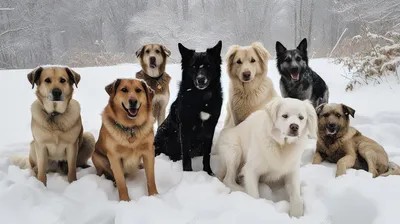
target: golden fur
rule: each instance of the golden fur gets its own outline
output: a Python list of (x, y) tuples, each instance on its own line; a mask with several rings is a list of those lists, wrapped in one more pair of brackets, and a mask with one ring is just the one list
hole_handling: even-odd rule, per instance
[[(157, 194), (154, 175), (154, 145), (153, 147), (154, 136), (153, 127), (155, 119), (151, 116), (152, 112), (152, 99), (154, 95), (153, 90), (149, 88), (143, 80), (131, 79), (119, 79), (105, 87), (110, 97), (109, 101), (102, 115), (102, 125), (99, 136), (92, 159), (97, 171), (98, 176), (104, 174), (107, 178), (115, 181), (118, 189), (120, 200), (130, 201), (125, 181), (125, 175), (134, 174), (137, 170), (141, 159), (143, 158), (144, 165), (147, 181), (148, 195)], [(129, 117), (126, 111), (121, 104), (127, 105), (131, 103), (129, 101), (133, 99), (140, 103), (140, 107), (135, 118)], [(129, 130), (122, 129), (121, 127), (129, 128)]]
[[(251, 44), (251, 46), (243, 47), (236, 45), (231, 46), (226, 56), (227, 64), (227, 72), (230, 78), (229, 99), (227, 106), (227, 114), (225, 122), (225, 127), (232, 127), (237, 125), (247, 118), (251, 113), (262, 108), (274, 97), (278, 96), (273, 86), (271, 79), (267, 77), (268, 65), (268, 60), (270, 55), (261, 43), (256, 42)], [(250, 79), (246, 80), (243, 75), (244, 72), (250, 72)]]

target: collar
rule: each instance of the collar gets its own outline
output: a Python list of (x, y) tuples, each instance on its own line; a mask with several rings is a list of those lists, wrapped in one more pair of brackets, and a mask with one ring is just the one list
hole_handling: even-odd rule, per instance
[(116, 127), (117, 127), (124, 132), (126, 132), (128, 136), (129, 134), (131, 138), (132, 137), (134, 136), (135, 128), (133, 127), (126, 127), (119, 123), (120, 122), (115, 121), (114, 123)]
[(159, 81), (163, 76), (165, 72), (164, 72), (160, 75), (157, 77), (153, 77), (147, 74), (142, 70), (140, 72), (145, 75), (152, 79), (157, 80), (155, 81)]
[(62, 113), (57, 112), (53, 112), (49, 113), (43, 109), (43, 110), (46, 115), (47, 122), (48, 121), (54, 121), (55, 117), (56, 117)]

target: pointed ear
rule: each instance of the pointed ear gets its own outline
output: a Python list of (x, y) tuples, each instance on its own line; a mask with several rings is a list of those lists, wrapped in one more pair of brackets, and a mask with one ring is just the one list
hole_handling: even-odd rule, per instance
[(71, 83), (74, 84), (75, 84), (76, 88), (78, 87), (78, 83), (80, 82), (81, 76), (76, 72), (70, 68), (66, 67), (65, 69), (69, 77)]
[(314, 108), (310, 100), (305, 100), (307, 115), (307, 124), (308, 134), (313, 138), (317, 138), (318, 122), (316, 110)]
[(356, 111), (352, 108), (346, 105), (342, 104), (341, 103), (343, 111), (346, 116), (351, 115), (354, 119), (355, 112)]
[(276, 43), (276, 53), (278, 56), (285, 53), (287, 50), (284, 46), (285, 45), (281, 44), (278, 40)]
[(308, 39), (304, 38), (297, 47), (297, 49), (301, 51), (302, 52), (307, 52), (307, 40)]
[(185, 47), (180, 43), (178, 43), (178, 45), (179, 51), (182, 57), (191, 55), (196, 51), (187, 48)]
[(141, 46), (135, 53), (135, 54), (137, 58), (142, 57), (142, 56), (144, 52), (145, 45)]
[(255, 42), (251, 44), (251, 46), (256, 52), (263, 61), (267, 61), (270, 57), (270, 54), (264, 47), (260, 42)]
[(324, 104), (320, 104), (315, 110), (317, 115), (319, 116), (323, 109), (326, 104), (327, 103), (322, 103)]
[(227, 62), (228, 66), (230, 66), (234, 63), (233, 61), (237, 52), (240, 48), (240, 46), (238, 45), (232, 45), (229, 49), (225, 56), (226, 64)]
[(150, 88), (144, 80), (141, 80), (141, 82), (142, 86), (145, 91), (148, 105), (152, 106), (152, 102), (154, 95), (154, 90)]
[(120, 79), (116, 79), (114, 82), (106, 86), (105, 89), (108, 94), (108, 95), (112, 96), (111, 95), (116, 93), (116, 90), (120, 84), (121, 80)]
[(161, 45), (161, 48), (163, 52), (164, 52), (167, 57), (169, 57), (171, 55), (171, 51), (166, 47), (167, 46)]
[(220, 56), (222, 47), (222, 41), (220, 40), (213, 48), (209, 48), (207, 49), (207, 53), (209, 53), (215, 55)]
[(40, 78), (41, 74), (43, 70), (43, 68), (41, 67), (37, 67), (39, 68), (36, 68), (27, 75), (28, 80), (32, 85), (32, 89), (33, 89), (35, 84), (37, 85)]

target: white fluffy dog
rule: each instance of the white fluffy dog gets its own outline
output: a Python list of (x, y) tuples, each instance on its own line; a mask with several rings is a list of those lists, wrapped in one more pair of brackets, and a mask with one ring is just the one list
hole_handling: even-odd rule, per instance
[[(303, 215), (303, 201), (300, 195), (300, 184), (299, 173), (301, 156), (306, 146), (308, 139), (308, 135), (316, 139), (317, 121), (317, 115), (312, 105), (308, 100), (304, 101), (290, 98), (282, 98), (276, 97), (261, 110), (254, 112), (245, 120), (236, 127), (225, 129), (221, 132), (216, 146), (219, 151), (222, 162), (222, 171), (220, 177), (223, 183), (235, 191), (244, 191), (255, 198), (260, 198), (258, 189), (260, 177), (263, 181), (272, 182), (283, 179), (290, 199), (290, 208), (289, 215), (298, 217)], [(238, 175), (243, 176), (244, 189), (237, 183)]]

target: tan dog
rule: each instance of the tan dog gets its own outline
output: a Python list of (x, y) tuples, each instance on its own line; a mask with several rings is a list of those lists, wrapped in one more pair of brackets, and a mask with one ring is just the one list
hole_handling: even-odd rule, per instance
[(169, 85), (171, 78), (165, 71), (167, 60), (171, 53), (169, 49), (163, 45), (155, 44), (148, 44), (143, 46), (135, 52), (140, 62), (142, 70), (136, 74), (136, 78), (145, 80), (146, 83), (155, 91), (155, 95), (153, 99), (153, 115), (156, 119), (159, 127), (165, 119), (166, 113), (166, 108), (169, 102), (170, 94)]
[(316, 153), (314, 154), (313, 164), (319, 164), (325, 160), (332, 163), (337, 163), (336, 177), (345, 174), (347, 169), (351, 168), (358, 169), (362, 169), (372, 173), (374, 177), (381, 175), (386, 176), (390, 174), (396, 174), (400, 175), (400, 167), (393, 163), (389, 163), (388, 156), (383, 147), (370, 138), (362, 135), (359, 131), (352, 127), (350, 127), (350, 116), (354, 117), (355, 110), (343, 104), (323, 104), (316, 108), (318, 116), (318, 137)]
[[(45, 186), (47, 181), (46, 173), (50, 171), (59, 171), (68, 172), (68, 181), (71, 182), (77, 180), (76, 173), (76, 167), (88, 167), (87, 161), (91, 156), (94, 150), (95, 139), (91, 133), (83, 133), (82, 123), (80, 113), (80, 105), (76, 100), (72, 99), (73, 91), (73, 85), (77, 86), (80, 80), (80, 75), (67, 67), (39, 67), (28, 74), (28, 79), (33, 88), (35, 84), (38, 86), (36, 93), (37, 99), (32, 105), (31, 109), (32, 117), (31, 127), (34, 140), (30, 143), (30, 152), (29, 159), (30, 165), (36, 173), (38, 178)], [(68, 167), (64, 165), (66, 160)]]
[(154, 95), (153, 90), (149, 88), (143, 80), (131, 79), (118, 79), (105, 88), (110, 97), (107, 105), (102, 115), (102, 125), (99, 136), (92, 159), (97, 171), (98, 176), (103, 174), (109, 179), (115, 181), (118, 189), (120, 200), (130, 201), (125, 181), (125, 175), (134, 174), (138, 169), (141, 159), (143, 158), (144, 165), (147, 181), (148, 194), (153, 195), (158, 193), (155, 185), (154, 168), (154, 136), (153, 127), (155, 120), (152, 116), (152, 99)]
[(267, 75), (268, 67), (268, 60), (270, 55), (261, 43), (256, 42), (251, 44), (251, 46), (243, 47), (236, 45), (231, 46), (226, 56), (227, 64), (227, 72), (230, 78), (229, 99), (227, 106), (227, 114), (224, 127), (232, 127), (237, 125), (247, 118), (251, 113), (264, 107), (271, 99), (277, 95), (271, 80)]

